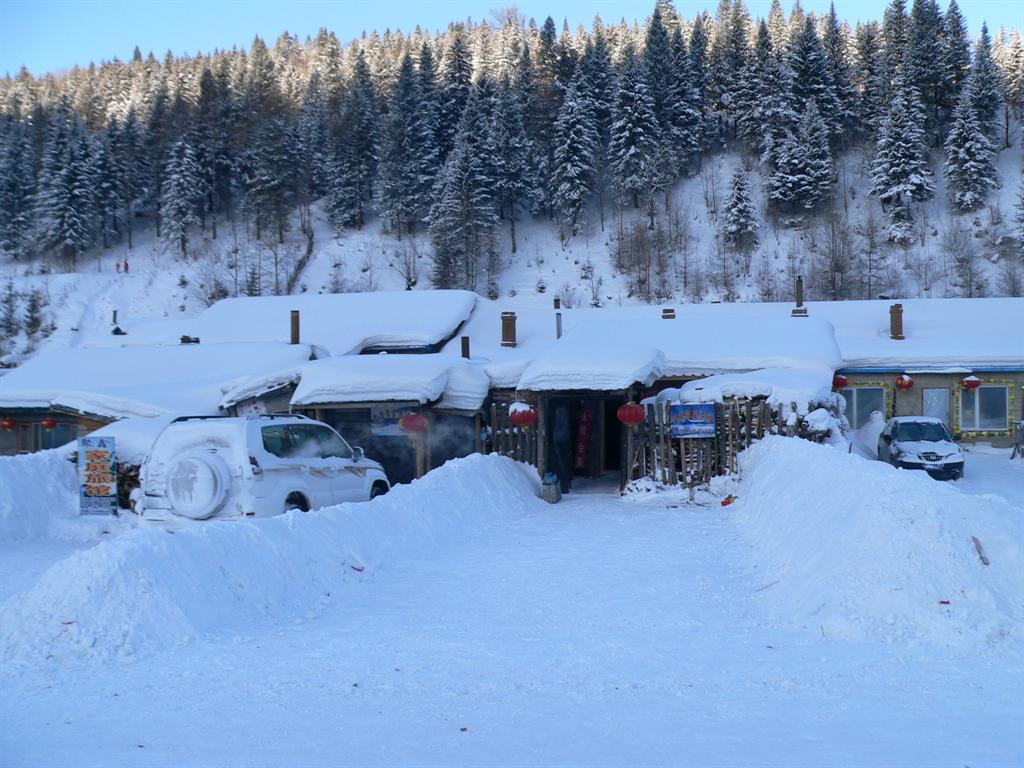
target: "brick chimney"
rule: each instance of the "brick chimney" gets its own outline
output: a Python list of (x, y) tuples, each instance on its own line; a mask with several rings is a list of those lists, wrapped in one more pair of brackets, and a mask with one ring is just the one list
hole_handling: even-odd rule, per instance
[(803, 277), (797, 275), (795, 286), (795, 295), (796, 305), (791, 313), (791, 317), (808, 317), (808, 309), (804, 306)]
[(290, 315), (290, 343), (296, 345), (300, 343), (300, 314), (299, 310), (291, 310)]
[(517, 317), (515, 312), (509, 311), (501, 312), (501, 331), (502, 335), (501, 346), (506, 347), (513, 347), (517, 346), (516, 331), (516, 323)]
[(461, 354), (462, 358), (466, 359), (470, 359), (470, 336), (461, 336)]
[(904, 340), (905, 338), (903, 331), (903, 309), (902, 304), (898, 303), (890, 306), (890, 338), (894, 340)]

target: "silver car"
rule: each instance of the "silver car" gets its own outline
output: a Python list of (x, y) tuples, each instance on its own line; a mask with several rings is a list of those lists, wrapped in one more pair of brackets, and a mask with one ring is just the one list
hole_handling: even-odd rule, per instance
[(878, 447), (878, 458), (900, 468), (923, 470), (936, 479), (960, 479), (964, 474), (964, 460), (962, 450), (953, 440), (943, 422), (936, 418), (919, 416), (904, 416), (890, 419), (879, 436)]

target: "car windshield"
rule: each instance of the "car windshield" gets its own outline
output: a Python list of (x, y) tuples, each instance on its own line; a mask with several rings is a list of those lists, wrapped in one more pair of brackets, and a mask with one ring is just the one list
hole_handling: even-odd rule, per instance
[(896, 440), (907, 442), (936, 442), (949, 440), (948, 432), (942, 424), (934, 422), (902, 422), (897, 427), (895, 435)]

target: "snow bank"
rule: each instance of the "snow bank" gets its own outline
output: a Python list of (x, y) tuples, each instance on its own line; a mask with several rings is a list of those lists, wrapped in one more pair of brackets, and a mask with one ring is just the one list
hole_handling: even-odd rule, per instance
[[(927, 638), (945, 643), (995, 641), (1010, 635), (1024, 639), (1021, 621), (1024, 602), (1024, 531), (1021, 508), (966, 495), (948, 483), (793, 438), (769, 437), (739, 455), (743, 481), (734, 511), (743, 536), (748, 540), (765, 585), (757, 597), (774, 622), (801, 625), (814, 633), (853, 638), (873, 637), (888, 640)], [(971, 537), (978, 537), (991, 564), (986, 566), (980, 562)]]
[(52, 566), (35, 587), (0, 606), (0, 658), (23, 661), (78, 656), (128, 656), (179, 644), (204, 633), (237, 631), (246, 626), (312, 618), (325, 607), (344, 598), (345, 590), (370, 589), (376, 573), (414, 559), (433, 557), (487, 525), (538, 505), (539, 481), (533, 469), (502, 457), (476, 455), (449, 463), (408, 486), (400, 486), (372, 502), (342, 505), (311, 513), (295, 513), (257, 521), (202, 524), (182, 529), (140, 529), (76, 554)]
[(75, 466), (57, 450), (12, 457), (0, 457), (0, 542), (25, 539), (52, 538), (87, 541), (97, 538), (117, 522), (110, 518), (96, 517), (79, 517), (78, 483)]

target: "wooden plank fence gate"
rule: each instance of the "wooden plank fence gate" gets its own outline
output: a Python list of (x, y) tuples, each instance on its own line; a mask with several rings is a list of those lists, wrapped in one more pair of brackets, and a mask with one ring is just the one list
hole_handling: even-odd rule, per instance
[(786, 428), (777, 422), (769, 405), (763, 398), (731, 400), (715, 404), (715, 437), (672, 439), (670, 432), (669, 402), (645, 405), (645, 419), (627, 438), (627, 465), (623, 474), (623, 486), (632, 479), (645, 476), (667, 485), (682, 485), (690, 488), (708, 483), (712, 477), (736, 472), (738, 453), (768, 433), (778, 433)]
[(539, 467), (539, 440), (540, 430), (537, 426), (531, 427), (519, 427), (512, 424), (507, 405), (492, 404), (489, 437), (485, 449), (485, 453), (496, 453)]

